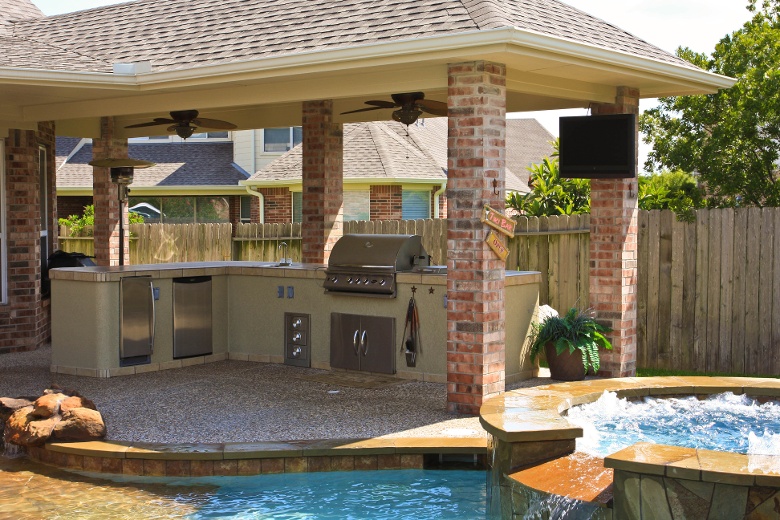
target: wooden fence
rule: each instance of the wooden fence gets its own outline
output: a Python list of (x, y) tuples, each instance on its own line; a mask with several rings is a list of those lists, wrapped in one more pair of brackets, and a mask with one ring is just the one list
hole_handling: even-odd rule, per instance
[[(757, 375), (780, 373), (780, 320), (774, 320), (774, 313), (780, 313), (780, 208), (744, 208), (697, 211), (695, 223), (678, 222), (670, 211), (639, 211), (639, 226), (637, 363), (638, 367)], [(278, 261), (280, 242), (287, 242), (292, 260), (300, 261), (300, 224), (240, 224), (232, 238), (230, 224), (172, 225), (132, 225), (131, 263), (226, 260)], [(508, 269), (541, 271), (540, 301), (559, 309), (589, 306), (589, 215), (566, 217), (519, 218), (516, 237), (509, 241)], [(420, 234), (434, 264), (446, 264), (446, 220), (345, 222), (344, 233)], [(75, 239), (60, 235), (60, 248), (94, 255), (91, 239)]]
[(639, 221), (638, 304), (638, 367), (761, 375), (777, 375), (780, 370), (780, 322), (774, 318), (780, 310), (780, 237), (780, 208), (740, 208), (697, 211), (695, 223), (679, 223), (669, 211), (641, 211)]

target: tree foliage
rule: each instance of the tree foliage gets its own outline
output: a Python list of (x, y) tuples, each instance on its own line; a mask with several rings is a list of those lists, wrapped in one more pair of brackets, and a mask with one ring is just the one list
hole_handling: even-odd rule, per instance
[(778, 179), (778, 152), (780, 140), (780, 0), (751, 0), (747, 8), (754, 13), (753, 18), (717, 44), (712, 56), (696, 53), (687, 48), (679, 48), (676, 55), (702, 68), (715, 73), (733, 77), (738, 80), (734, 87), (709, 95), (662, 98), (658, 107), (645, 112), (640, 119), (640, 125), (653, 149), (645, 166), (647, 170), (678, 169), (699, 174), (711, 199), (711, 205), (720, 206), (746, 205), (765, 206), (780, 206), (780, 183)]
[[(70, 236), (93, 236), (93, 230), (95, 214), (94, 213), (94, 205), (88, 205), (84, 207), (83, 215), (71, 215), (66, 218), (58, 218), (59, 225), (68, 227), (70, 230)], [(144, 223), (143, 216), (131, 212), (128, 214), (129, 224)]]
[(559, 143), (557, 139), (553, 144), (555, 152), (549, 157), (544, 158), (542, 162), (527, 168), (531, 173), (529, 181), (531, 191), (525, 195), (514, 193), (508, 195), (505, 205), (527, 216), (571, 215), (590, 212), (590, 182), (586, 179), (561, 179), (559, 174), (558, 151)]
[(667, 171), (647, 176), (645, 175), (639, 177), (638, 200), (639, 209), (650, 210), (673, 210), (677, 215), (678, 219), (685, 221), (692, 221), (695, 217), (694, 210), (705, 207), (706, 203), (703, 190), (698, 187), (696, 181), (692, 175), (678, 170), (679, 171)]

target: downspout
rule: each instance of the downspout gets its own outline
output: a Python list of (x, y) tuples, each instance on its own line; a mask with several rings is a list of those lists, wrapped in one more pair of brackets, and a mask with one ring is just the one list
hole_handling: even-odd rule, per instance
[(247, 193), (260, 199), (259, 202), (260, 205), (259, 216), (260, 223), (263, 224), (264, 222), (264, 195), (252, 187), (247, 185), (245, 188)]
[(440, 218), (440, 206), (439, 202), (440, 200), (440, 196), (446, 191), (447, 183), (446, 181), (442, 183), (441, 188), (434, 193), (434, 218), (436, 219)]

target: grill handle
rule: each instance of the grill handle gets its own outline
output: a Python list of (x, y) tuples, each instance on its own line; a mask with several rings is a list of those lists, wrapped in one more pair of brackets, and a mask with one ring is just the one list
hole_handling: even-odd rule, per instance
[(353, 340), (353, 349), (355, 353), (355, 355), (359, 357), (358, 337), (359, 333), (359, 329), (356, 329), (354, 333)]
[(363, 351), (363, 357), (367, 356), (369, 344), (368, 343), (368, 337), (367, 332), (365, 329), (361, 335), (360, 346)]

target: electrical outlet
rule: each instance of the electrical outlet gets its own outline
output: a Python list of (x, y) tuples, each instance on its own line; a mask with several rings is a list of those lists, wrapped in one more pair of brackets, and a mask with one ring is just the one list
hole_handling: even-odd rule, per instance
[(293, 299), (294, 297), (294, 287), (292, 286), (287, 286), (287, 298), (289, 299)]
[(277, 289), (277, 298), (284, 298), (284, 286), (278, 286)]

